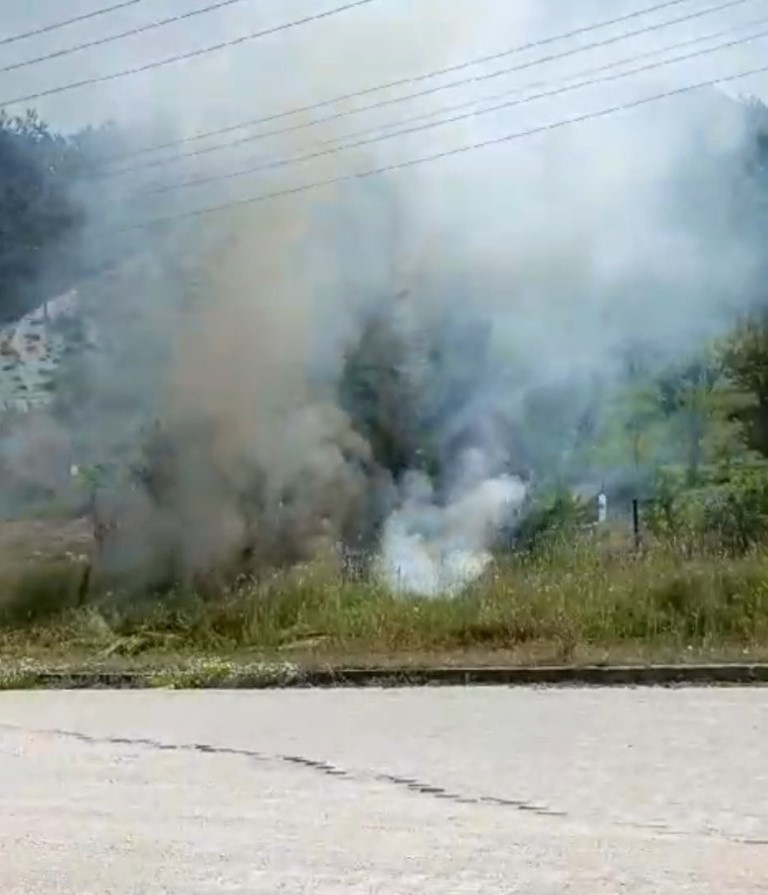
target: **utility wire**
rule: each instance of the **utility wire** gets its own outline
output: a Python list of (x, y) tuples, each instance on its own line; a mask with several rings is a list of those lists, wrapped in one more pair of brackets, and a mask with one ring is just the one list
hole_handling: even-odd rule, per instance
[(356, 173), (313, 182), (199, 209), (160, 217), (120, 228), (117, 233), (156, 228), (181, 220), (197, 218), (227, 210), (256, 204), (276, 199), (300, 194), (331, 186), (339, 185), (411, 168), (432, 162), (511, 142), (588, 121), (595, 120), (709, 87), (768, 72), (768, 64), (733, 74), (694, 83), (649, 96), (615, 105), (610, 107), (508, 134), (404, 161)]
[[(313, 122), (275, 131), (269, 131), (249, 137), (179, 155), (173, 158), (156, 160), (132, 167), (115, 169), (115, 171), (106, 171), (103, 176), (117, 176), (137, 170), (156, 167), (174, 161), (203, 155), (223, 149), (261, 140), (265, 138), (315, 126), (344, 117), (335, 114), (317, 119)], [(443, 108), (429, 113), (423, 113), (393, 122), (386, 127), (397, 127), (417, 121), (426, 120), (474, 106), (482, 102), (487, 102), (542, 87), (551, 87), (555, 82), (550, 80), (533, 83), (512, 91), (505, 91)], [(678, 49), (707, 39), (712, 40), (740, 29), (726, 29), (704, 37), (697, 38), (644, 53), (633, 55), (609, 64), (583, 70), (565, 79), (570, 81), (577, 77), (592, 75), (623, 65), (638, 61), (646, 56), (654, 56), (661, 52)], [(749, 41), (762, 36), (757, 34), (717, 47), (694, 53), (689, 57), (658, 63), (658, 65), (667, 65), (674, 61), (679, 61)], [(382, 129), (382, 124), (377, 127), (367, 128), (344, 135), (341, 139), (349, 139), (371, 135)], [(759, 18), (739, 27), (748, 27), (765, 23), (766, 18)], [(535, 97), (529, 97), (525, 102), (558, 94), (558, 90)], [(359, 111), (369, 111), (391, 103), (386, 102), (382, 104), (374, 104)], [(337, 140), (329, 140), (320, 145), (335, 144)], [(574, 87), (561, 88), (563, 92), (575, 89)], [(342, 146), (339, 150), (353, 147)], [(598, 81), (580, 85), (587, 86)], [(518, 105), (514, 103), (505, 105)], [(493, 111), (500, 107), (494, 107)]]
[[(105, 160), (104, 164), (112, 164), (160, 151), (234, 132), (300, 114), (317, 110), (349, 100), (355, 99), (397, 87), (416, 84), (519, 53), (561, 41), (676, 6), (688, 4), (692, 0), (669, 0), (615, 18), (602, 21), (516, 46), (491, 54), (481, 56), (444, 68), (384, 83), (336, 96), (327, 100), (293, 108), (177, 140), (143, 147)], [(195, 154), (190, 153), (159, 160), (157, 164)], [(346, 114), (353, 114), (379, 107), (375, 104)], [(264, 136), (290, 132), (291, 128), (281, 131), (267, 132)], [(734, 0), (736, 5), (750, 0)], [(224, 143), (223, 147), (239, 144)], [(213, 147), (206, 151), (216, 151), (217, 147)], [(413, 98), (407, 95), (402, 101)], [(260, 134), (251, 139), (261, 139)]]
[[(562, 79), (555, 81), (554, 80), (533, 82), (512, 91), (507, 90), (449, 106), (356, 131), (352, 131), (337, 137), (320, 141), (315, 144), (316, 148), (339, 144), (339, 139), (346, 140), (369, 136), (408, 124), (434, 119), (446, 114), (487, 102), (526, 93), (531, 90), (552, 87)], [(768, 23), (768, 17), (761, 17), (738, 25), (671, 44), (598, 66), (583, 69), (563, 79), (569, 83), (576, 78), (587, 77), (644, 59), (656, 57), (670, 51), (684, 48), (730, 35), (745, 28), (749, 28)], [(669, 64), (680, 59), (661, 60), (659, 66)], [(719, 46), (710, 48), (705, 52), (714, 52), (724, 48)], [(758, 39), (759, 35), (752, 35), (744, 41)], [(572, 89), (563, 84), (563, 89)], [(530, 96), (525, 101), (531, 101)]]
[(296, 28), (317, 21), (329, 18), (349, 10), (376, 2), (376, 0), (351, 0), (346, 3), (321, 12), (309, 15), (275, 26), (202, 48), (116, 72), (56, 86), (51, 88), (1, 101), (0, 108), (5, 108), (9, 106), (55, 95), (84, 87), (108, 82), (196, 58), (264, 37)]
[(0, 67), (0, 73), (10, 72), (74, 54), (78, 52), (102, 46), (145, 33), (206, 14), (244, 2), (246, 0), (220, 0), (207, 6), (143, 25), (115, 34), (107, 36), (35, 57)]
[(692, 0), (668, 0), (613, 19), (607, 20), (517, 46), (494, 54), (477, 57), (471, 60), (438, 70), (385, 83), (340, 95), (327, 100), (287, 110), (267, 116), (169, 142), (147, 146), (109, 159), (109, 163), (127, 160), (134, 157), (221, 135), (256, 125), (315, 110), (344, 101), (361, 97), (396, 87), (417, 83), (528, 50), (533, 49), (636, 18), (654, 12), (692, 2)]
[[(369, 137), (352, 143), (339, 145), (302, 155), (274, 160), (251, 167), (139, 191), (137, 195), (160, 194), (218, 181), (227, 180), (284, 167), (349, 150), (455, 123), (545, 98), (549, 98), (587, 87), (618, 80), (695, 58), (768, 36), (768, 29), (764, 31), (711, 48), (701, 50), (626, 71), (555, 88), (544, 92), (505, 102), (485, 109), (475, 110), (443, 120)], [(442, 114), (477, 104), (476, 100), (441, 110)], [(631, 58), (615, 63), (611, 67), (635, 61)], [(510, 94), (506, 92), (480, 101), (486, 101)]]
[[(118, 169), (122, 173), (144, 168), (155, 167), (168, 162), (203, 155), (267, 138), (304, 130), (322, 124), (428, 96), (455, 88), (514, 73), (604, 47), (744, 4), (753, 0), (729, 0), (723, 3), (660, 23), (651, 25), (535, 59), (486, 74), (468, 77), (409, 93), (403, 96), (381, 100), (351, 109), (343, 109), (315, 120), (269, 130), (211, 146), (185, 152), (166, 158), (145, 161)], [(167, 148), (207, 137), (222, 135), (249, 127), (271, 122), (295, 114), (328, 106), (345, 99), (358, 97), (399, 85), (418, 83), (448, 73), (517, 53), (541, 43), (525, 45), (444, 69), (395, 82), (301, 108), (271, 115), (154, 148)], [(109, 163), (125, 160), (150, 151), (150, 149), (112, 158)], [(580, 31), (595, 30), (613, 22), (594, 25)], [(565, 36), (543, 40), (547, 43)], [(680, 0), (672, 2), (663, 5), (676, 5)]]
[(122, 9), (137, 5), (145, 0), (124, 0), (122, 2), (71, 18), (34, 29), (29, 31), (4, 38), (0, 38), (0, 47), (64, 28), (70, 25), (94, 19)]
[[(549, 98), (600, 84), (616, 81), (742, 45), (768, 36), (768, 29), (717, 45), (638, 67), (627, 71), (605, 75), (563, 86), (558, 86), (540, 93), (506, 101), (488, 108), (474, 110), (435, 122), (426, 123), (398, 130), (391, 133), (366, 136), (365, 132), (346, 135), (345, 140), (359, 135), (364, 138), (351, 143), (336, 144), (304, 154), (277, 159), (232, 171), (192, 179), (173, 184), (154, 187), (138, 191), (135, 195), (156, 195), (215, 182), (228, 180), (285, 167), (350, 150), (452, 124), (542, 99)], [(447, 114), (485, 102), (533, 89), (535, 85), (513, 91), (509, 91), (479, 100), (473, 100), (442, 109), (439, 114)], [(593, 69), (593, 73), (631, 63), (643, 58), (643, 54)], [(673, 46), (651, 52), (657, 53), (677, 48)], [(394, 127), (407, 123), (407, 119), (389, 126)], [(768, 17), (764, 17), (754, 24), (768, 22)], [(419, 120), (429, 116), (416, 116), (413, 120)], [(588, 70), (572, 77), (589, 74)], [(681, 45), (693, 43), (689, 40)]]

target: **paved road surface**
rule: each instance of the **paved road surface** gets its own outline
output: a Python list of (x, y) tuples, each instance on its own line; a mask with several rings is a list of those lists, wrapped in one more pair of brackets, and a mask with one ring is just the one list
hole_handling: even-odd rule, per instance
[(0, 694), (0, 892), (4, 895), (113, 895), (168, 893), (176, 895), (342, 893), (425, 895), (513, 893), (607, 895), (768, 893), (768, 690), (581, 690), (440, 689), (387, 691), (34, 693)]

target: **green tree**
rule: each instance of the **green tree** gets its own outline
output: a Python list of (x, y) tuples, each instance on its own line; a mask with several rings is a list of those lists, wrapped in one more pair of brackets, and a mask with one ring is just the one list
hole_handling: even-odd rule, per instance
[(411, 347), (387, 314), (370, 319), (359, 341), (347, 357), (340, 385), (341, 402), (356, 428), (370, 444), (375, 462), (397, 478), (407, 470), (420, 468), (431, 473), (436, 459), (426, 447), (430, 439), (425, 422), (422, 392), (414, 377)]
[(669, 370), (658, 379), (658, 396), (659, 406), (666, 419), (672, 422), (674, 429), (681, 429), (682, 439), (685, 446), (686, 470), (686, 482), (692, 486), (698, 484), (705, 451), (705, 443), (715, 412), (715, 392), (721, 377), (721, 371), (714, 358), (705, 357)]
[(744, 321), (738, 326), (724, 344), (721, 355), (724, 371), (735, 389), (737, 401), (732, 416), (741, 423), (747, 446), (768, 458), (768, 316), (764, 315)]
[(51, 131), (33, 111), (13, 119), (0, 111), (0, 323), (17, 319), (41, 301), (43, 290), (67, 288), (72, 274), (72, 253), (67, 251), (69, 238), (74, 236), (83, 221), (83, 214), (74, 198), (73, 185), (84, 170), (83, 155), (75, 143)]

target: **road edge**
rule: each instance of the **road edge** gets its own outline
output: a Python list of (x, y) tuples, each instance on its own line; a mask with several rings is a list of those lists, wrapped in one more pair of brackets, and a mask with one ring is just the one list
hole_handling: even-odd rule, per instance
[(632, 687), (751, 686), (768, 685), (768, 663), (754, 664), (529, 666), (489, 667), (328, 667), (306, 668), (290, 665), (261, 665), (244, 667), (172, 668), (148, 671), (109, 671), (89, 669), (37, 670), (27, 667), (0, 671), (0, 690), (48, 689), (52, 690), (105, 689), (305, 689), (461, 686)]

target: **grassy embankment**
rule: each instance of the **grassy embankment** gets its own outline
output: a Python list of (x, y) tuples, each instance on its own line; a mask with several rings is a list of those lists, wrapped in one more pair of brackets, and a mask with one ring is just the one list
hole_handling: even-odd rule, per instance
[(36, 561), (4, 584), (0, 612), (0, 665), (9, 674), (24, 668), (193, 669), (204, 676), (236, 666), (275, 661), (310, 666), (321, 664), (550, 664), (611, 662), (768, 661), (768, 551), (759, 550), (734, 558), (709, 551), (687, 556), (670, 546), (658, 545), (639, 552), (573, 540), (528, 559), (502, 559), (461, 597), (422, 600), (397, 597), (376, 583), (345, 581), (331, 565), (297, 569), (260, 581), (247, 581), (205, 599), (190, 589), (159, 597), (82, 596), (83, 562), (71, 557)]

